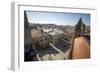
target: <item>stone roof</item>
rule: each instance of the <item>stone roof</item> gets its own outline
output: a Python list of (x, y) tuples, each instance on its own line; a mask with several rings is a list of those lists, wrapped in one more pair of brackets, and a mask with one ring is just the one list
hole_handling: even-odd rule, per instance
[(43, 35), (40, 30), (32, 29), (33, 30), (29, 30), (31, 31), (31, 35), (33, 39), (36, 38), (44, 36)]

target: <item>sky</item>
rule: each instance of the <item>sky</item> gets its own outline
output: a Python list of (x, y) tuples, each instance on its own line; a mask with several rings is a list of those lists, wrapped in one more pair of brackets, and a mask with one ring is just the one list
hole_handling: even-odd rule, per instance
[(48, 23), (59, 25), (72, 25), (72, 26), (76, 25), (79, 19), (82, 18), (83, 23), (87, 24), (85, 25), (90, 25), (90, 14), (78, 13), (71, 13), (57, 12), (47, 12), (33, 11), (26, 11), (28, 19), (28, 22), (31, 23), (39, 23), (44, 24), (42, 23), (46, 24), (50, 24)]

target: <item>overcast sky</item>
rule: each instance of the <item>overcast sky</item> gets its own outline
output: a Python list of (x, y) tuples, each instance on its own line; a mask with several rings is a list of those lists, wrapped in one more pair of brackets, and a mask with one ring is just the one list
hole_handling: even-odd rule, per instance
[(56, 12), (46, 12), (32, 11), (26, 11), (28, 19), (29, 22), (32, 23), (44, 23), (44, 24), (48, 23), (52, 23), (58, 25), (73, 25), (77, 24), (77, 23), (80, 18), (81, 17), (83, 21), (86, 25), (90, 25), (90, 14), (76, 13), (70, 13)]

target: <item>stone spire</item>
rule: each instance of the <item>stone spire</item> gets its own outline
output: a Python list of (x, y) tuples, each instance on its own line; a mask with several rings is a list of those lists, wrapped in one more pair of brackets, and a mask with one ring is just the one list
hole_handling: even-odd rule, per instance
[(24, 43), (25, 45), (29, 45), (32, 44), (32, 38), (31, 33), (29, 27), (29, 25), (27, 15), (25, 10), (24, 13)]
[(82, 19), (83, 18), (80, 18), (77, 24), (78, 25), (82, 26), (81, 25), (83, 24)]
[(80, 18), (76, 26), (75, 27), (75, 37), (79, 37), (84, 35), (85, 28), (85, 24), (83, 23), (82, 18)]
[(28, 20), (27, 15), (25, 10), (24, 13), (24, 24), (25, 26), (23, 27), (28, 28)]

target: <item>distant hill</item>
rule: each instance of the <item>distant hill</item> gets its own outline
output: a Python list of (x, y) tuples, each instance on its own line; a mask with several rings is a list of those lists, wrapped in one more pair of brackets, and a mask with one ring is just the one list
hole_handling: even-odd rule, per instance
[[(75, 33), (74, 32), (75, 27), (70, 25), (62, 25), (52, 24), (48, 23), (50, 24), (46, 24), (34, 23), (29, 23), (30, 28), (31, 26), (34, 27), (32, 26), (37, 27), (38, 26), (42, 28), (47, 28), (50, 29), (48, 28), (56, 29), (54, 28), (64, 31), (71, 33)], [(90, 26), (88, 25), (86, 25), (85, 29), (85, 33), (90, 33)]]

